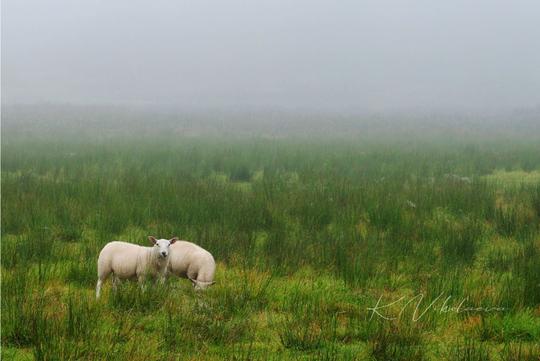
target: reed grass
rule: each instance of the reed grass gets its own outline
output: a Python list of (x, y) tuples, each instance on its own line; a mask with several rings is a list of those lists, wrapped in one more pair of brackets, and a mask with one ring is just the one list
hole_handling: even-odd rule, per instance
[[(64, 139), (15, 137), (2, 147), (2, 357), (18, 360), (193, 360), (223, 359), (406, 360), (495, 360), (504, 348), (504, 360), (531, 359), (538, 353), (540, 290), (540, 185), (531, 175), (521, 184), (515, 175), (540, 169), (539, 143), (502, 141), (472, 144), (455, 142), (382, 143), (328, 140), (270, 139), (152, 138)], [(106, 283), (102, 301), (94, 301), (97, 256), (104, 243), (118, 239), (144, 245), (148, 235), (189, 239), (210, 250), (218, 261), (217, 284), (205, 293), (195, 293), (187, 281), (173, 278), (163, 286), (148, 284), (144, 290), (126, 281), (115, 294)], [(428, 310), (422, 319), (412, 322), (410, 304), (399, 320), (370, 319), (369, 309), (381, 298), (388, 303), (403, 297), (407, 300), (424, 294), (423, 308), (440, 295), (451, 296), (452, 305), (465, 298), (470, 307), (503, 307), (503, 312)], [(469, 341), (456, 343), (456, 335), (465, 336)]]

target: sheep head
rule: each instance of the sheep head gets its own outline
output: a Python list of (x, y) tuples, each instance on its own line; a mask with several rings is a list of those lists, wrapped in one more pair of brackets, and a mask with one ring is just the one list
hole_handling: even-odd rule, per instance
[(169, 254), (169, 249), (170, 245), (175, 243), (178, 239), (177, 237), (173, 237), (173, 238), (169, 240), (165, 239), (157, 239), (153, 236), (149, 236), (148, 238), (150, 242), (154, 245), (154, 252), (161, 258), (167, 258)]

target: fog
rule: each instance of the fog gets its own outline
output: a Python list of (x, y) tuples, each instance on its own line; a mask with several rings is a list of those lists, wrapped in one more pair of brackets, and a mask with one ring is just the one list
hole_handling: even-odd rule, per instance
[(195, 108), (256, 109), (299, 109), (333, 111), (424, 110), (486, 110), (532, 108), (540, 106), (540, 4), (535, 1), (340, 1), (182, 1), (174, 0), (142, 1), (4, 0), (2, 4), (2, 104), (101, 104), (171, 106)]

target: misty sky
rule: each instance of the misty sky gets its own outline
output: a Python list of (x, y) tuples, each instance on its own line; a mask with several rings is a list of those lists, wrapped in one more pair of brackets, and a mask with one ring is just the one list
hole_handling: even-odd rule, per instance
[(102, 0), (3, 0), (2, 5), (2, 99), (4, 104), (26, 103), (142, 104), (232, 108), (259, 107), (265, 108), (378, 110), (383, 109), (488, 109), (540, 106), (540, 2), (536, 1), (413, 0), (409, 1), (302, 1), (286, 0), (256, 1)]

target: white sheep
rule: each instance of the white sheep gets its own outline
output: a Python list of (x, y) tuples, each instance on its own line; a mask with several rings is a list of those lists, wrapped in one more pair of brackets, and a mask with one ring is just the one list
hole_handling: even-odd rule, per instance
[(157, 240), (154, 236), (149, 236), (148, 239), (153, 243), (154, 247), (146, 247), (125, 242), (115, 241), (109, 243), (104, 246), (99, 255), (98, 262), (98, 279), (96, 287), (96, 298), (99, 298), (101, 289), (103, 283), (112, 272), (113, 275), (113, 288), (115, 288), (119, 280), (128, 279), (137, 279), (141, 284), (147, 276), (158, 278), (162, 282), (164, 281), (169, 261), (170, 246), (177, 241), (176, 237), (170, 240), (162, 239)]
[(193, 243), (186, 241), (178, 241), (170, 247), (170, 259), (168, 267), (169, 272), (179, 277), (189, 278), (196, 290), (205, 289), (215, 283), (214, 276), (216, 267), (214, 258), (210, 253), (201, 247)]

